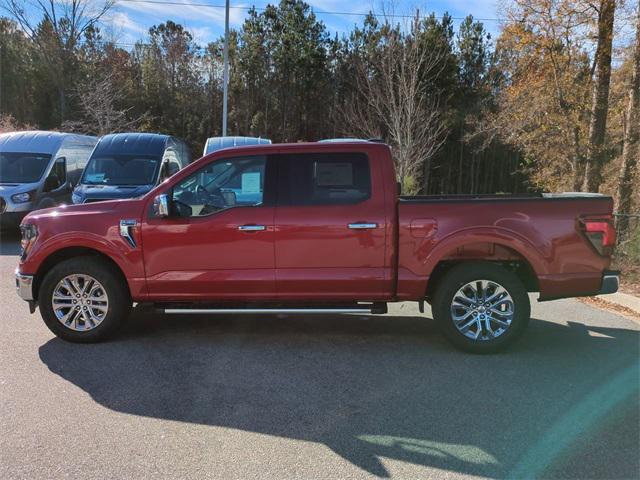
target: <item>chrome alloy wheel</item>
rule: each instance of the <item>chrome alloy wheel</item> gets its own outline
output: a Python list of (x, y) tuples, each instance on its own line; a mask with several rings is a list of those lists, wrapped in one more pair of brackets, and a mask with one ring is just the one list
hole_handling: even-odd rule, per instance
[(65, 277), (57, 284), (53, 292), (52, 301), (52, 308), (59, 322), (69, 329), (76, 331), (87, 331), (96, 328), (104, 319), (108, 311), (109, 302), (107, 294), (103, 286), (93, 277), (83, 274), (73, 274)]
[(466, 284), (457, 291), (453, 298), (450, 309), (454, 324), (460, 333), (473, 340), (485, 341), (494, 339), (505, 333), (511, 325), (514, 315), (514, 302), (508, 291), (501, 285), (490, 280), (476, 280)]

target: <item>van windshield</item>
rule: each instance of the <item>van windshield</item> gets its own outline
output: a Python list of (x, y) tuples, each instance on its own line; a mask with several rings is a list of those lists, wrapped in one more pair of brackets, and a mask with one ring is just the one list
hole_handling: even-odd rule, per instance
[(45, 154), (23, 153), (12, 153), (2, 152), (0, 155), (0, 183), (30, 183), (38, 181), (43, 175), (52, 155)]
[(92, 157), (89, 161), (85, 169), (81, 183), (93, 185), (110, 185), (114, 186), (123, 185), (144, 185), (155, 184), (157, 179), (159, 166), (161, 162), (161, 158), (156, 156), (134, 155), (111, 155), (113, 156)]

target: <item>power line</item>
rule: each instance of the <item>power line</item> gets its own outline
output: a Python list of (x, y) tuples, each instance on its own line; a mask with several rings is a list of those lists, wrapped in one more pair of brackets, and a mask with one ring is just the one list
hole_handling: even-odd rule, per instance
[[(89, 41), (85, 40), (75, 42), (79, 45), (83, 46), (94, 44), (109, 46), (110, 45), (118, 47), (144, 47), (149, 48), (155, 45), (150, 43), (145, 43), (140, 41), (133, 43), (128, 43), (106, 40), (93, 40)], [(207, 50), (207, 46), (192, 45), (192, 48), (199, 50)]]
[[(348, 12), (316, 10), (312, 11), (317, 15), (329, 15), (352, 16), (366, 16), (371, 15), (377, 17), (401, 18), (410, 19), (415, 18), (415, 15), (405, 14), (389, 14), (369, 12)], [(157, 4), (183, 6), (188, 6), (224, 9), (225, 5), (191, 2), (185, 2), (166, 0), (118, 0), (122, 2)], [(257, 11), (265, 11), (266, 7), (261, 7), (229, 6), (232, 9), (248, 11), (254, 9)], [(505, 20), (497, 18), (474, 18), (474, 20), (488, 22), (504, 22)], [(465, 20), (467, 17), (455, 17), (451, 16), (451, 20)]]

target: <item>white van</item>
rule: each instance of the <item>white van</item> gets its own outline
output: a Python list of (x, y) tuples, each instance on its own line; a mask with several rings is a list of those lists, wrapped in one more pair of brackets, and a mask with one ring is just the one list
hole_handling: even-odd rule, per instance
[(33, 210), (52, 207), (60, 204), (69, 202), (73, 188), (78, 182), (82, 172), (98, 140), (96, 137), (65, 133), (45, 131), (25, 131), (0, 134), (0, 224), (17, 225), (26, 214)]

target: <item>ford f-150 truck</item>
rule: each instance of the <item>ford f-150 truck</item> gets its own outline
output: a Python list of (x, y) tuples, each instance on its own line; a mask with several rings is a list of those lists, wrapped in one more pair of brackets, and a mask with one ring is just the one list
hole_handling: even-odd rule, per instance
[(165, 313), (291, 313), (386, 313), (387, 302), (416, 301), (423, 312), (424, 302), (430, 302), (434, 318), (446, 337), (457, 347), (474, 352), (495, 352), (509, 345), (523, 333), (530, 317), (529, 292), (539, 292), (539, 300), (610, 293), (618, 289), (618, 273), (608, 270), (615, 241), (611, 198), (600, 195), (463, 196), (399, 197), (391, 151), (384, 143), (352, 142), (263, 145), (225, 149), (201, 158), (140, 198), (54, 208), (32, 212), (22, 222), (22, 252), (16, 275), (17, 293), (30, 304), (32, 313), (38, 307), (47, 326), (60, 338), (78, 343), (104, 340), (126, 319), (133, 302), (152, 304)]

